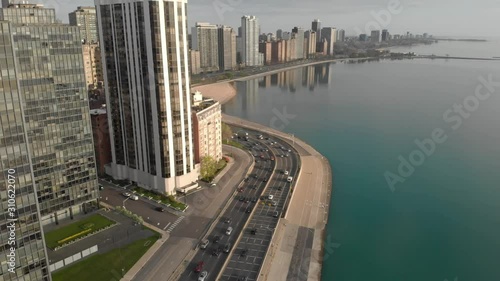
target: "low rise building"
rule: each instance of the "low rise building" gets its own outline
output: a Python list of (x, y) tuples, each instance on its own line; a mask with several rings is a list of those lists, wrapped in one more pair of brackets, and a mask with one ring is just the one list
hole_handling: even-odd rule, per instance
[(209, 99), (203, 98), (202, 94), (197, 90), (193, 95), (193, 105), (192, 110), (194, 150), (195, 163), (200, 163), (202, 158), (206, 156), (211, 156), (217, 161), (222, 159), (222, 117), (221, 104), (213, 99)]

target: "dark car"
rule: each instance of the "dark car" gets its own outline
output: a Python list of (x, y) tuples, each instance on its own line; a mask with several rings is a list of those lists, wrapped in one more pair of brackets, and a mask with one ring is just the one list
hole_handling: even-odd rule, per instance
[(258, 234), (257, 233), (257, 229), (255, 228), (251, 230), (251, 234), (254, 235)]
[(251, 201), (254, 203), (256, 203), (258, 200), (258, 198), (254, 197), (254, 199), (253, 197)]
[(224, 253), (229, 253), (231, 249), (231, 244), (229, 243), (227, 243), (224, 248)]
[(263, 182), (267, 182), (269, 180), (267, 179), (263, 179)]
[(246, 197), (248, 198), (245, 198), (244, 202), (247, 203), (251, 202), (250, 201), (250, 198)]
[(213, 243), (218, 243), (220, 241), (221, 237), (219, 236), (215, 236), (213, 240)]
[(164, 212), (166, 210), (162, 207), (156, 207), (155, 210), (160, 212)]
[(213, 256), (219, 256), (221, 252), (221, 248), (217, 248), (213, 250), (212, 253)]
[(239, 201), (243, 202), (243, 200), (244, 202), (246, 198), (242, 196), (242, 197), (239, 198)]
[(204, 262), (202, 261), (200, 261), (196, 266), (194, 270), (196, 272), (201, 272), (203, 270)]
[(247, 207), (247, 208), (245, 212), (247, 213), (251, 213), (252, 209), (251, 207)]
[(229, 218), (227, 218), (223, 221), (226, 223), (231, 223), (231, 219)]

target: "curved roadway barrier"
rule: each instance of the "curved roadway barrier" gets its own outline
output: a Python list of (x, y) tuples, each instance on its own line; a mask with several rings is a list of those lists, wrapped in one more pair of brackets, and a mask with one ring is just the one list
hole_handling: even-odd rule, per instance
[[(295, 186), (284, 218), (279, 221), (271, 242), (276, 253), (268, 253), (261, 268), (258, 280), (268, 280), (272, 281), (291, 280), (297, 281), (308, 280), (321, 280), (321, 267), (323, 262), (325, 234), (332, 189), (332, 174), (331, 167), (327, 159), (305, 142), (290, 135), (259, 124), (224, 114), (222, 122), (259, 131), (279, 137), (291, 144), (298, 153), (301, 163), (300, 171), (294, 180)], [(297, 261), (297, 256), (307, 250), (310, 255), (302, 265), (293, 264), (293, 260)], [(304, 229), (308, 233), (312, 231), (313, 239), (312, 243), (303, 243), (304, 239), (311, 239), (308, 235), (304, 238)], [(294, 243), (300, 243), (301, 251), (297, 251)], [(273, 263), (273, 259), (279, 255), (280, 263)], [(295, 193), (302, 193), (300, 195), (311, 199), (298, 198)], [(309, 177), (303, 177), (304, 172)], [(285, 241), (284, 236), (289, 240)], [(311, 186), (310, 182), (315, 182)]]

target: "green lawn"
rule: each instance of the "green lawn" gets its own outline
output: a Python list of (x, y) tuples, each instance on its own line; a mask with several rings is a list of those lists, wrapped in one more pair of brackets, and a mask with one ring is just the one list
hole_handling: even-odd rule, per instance
[(52, 274), (52, 281), (86, 281), (90, 280), (95, 281), (101, 281), (120, 280), (122, 276), (122, 268), (124, 273), (125, 273), (138, 261), (157, 240), (159, 236), (155, 235), (154, 236), (144, 239), (136, 241), (120, 249), (115, 249), (107, 253), (94, 255), (75, 264), (64, 268)]
[[(68, 242), (77, 239), (85, 234), (93, 232), (114, 224), (116, 223), (101, 215), (97, 214), (89, 217), (66, 226), (49, 232), (45, 234), (45, 238), (47, 246), (52, 249), (63, 244), (58, 242), (62, 240), (71, 236), (76, 235), (75, 237), (65, 242)], [(88, 228), (90, 231), (85, 232)], [(77, 235), (78, 233), (82, 233), (81, 235)]]
[(244, 145), (234, 141), (231, 141), (223, 140), (223, 144), (229, 145), (234, 147), (239, 148), (243, 150), (246, 150), (246, 147)]

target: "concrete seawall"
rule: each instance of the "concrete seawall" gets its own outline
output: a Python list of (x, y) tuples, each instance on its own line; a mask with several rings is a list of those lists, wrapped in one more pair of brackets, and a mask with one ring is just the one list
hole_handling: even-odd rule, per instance
[(299, 174), (295, 176), (296, 186), (292, 193), (289, 205), (285, 215), (279, 222), (271, 242), (271, 246), (265, 258), (258, 280), (281, 281), (298, 281), (321, 280), (321, 272), (325, 251), (325, 247), (329, 249), (333, 245), (325, 245), (326, 231), (326, 226), (328, 219), (328, 213), (332, 190), (332, 174), (331, 167), (327, 159), (305, 142), (290, 135), (259, 124), (223, 114), (223, 122), (259, 131), (276, 136), (294, 146), (300, 157), (301, 165)]

